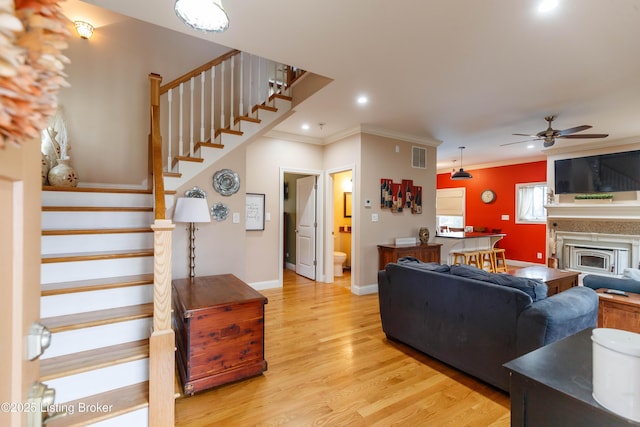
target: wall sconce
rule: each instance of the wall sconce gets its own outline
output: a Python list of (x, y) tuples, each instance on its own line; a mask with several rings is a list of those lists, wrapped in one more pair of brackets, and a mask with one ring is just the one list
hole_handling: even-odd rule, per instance
[(88, 22), (82, 21), (74, 21), (74, 22), (78, 35), (82, 38), (87, 40), (91, 38), (94, 31), (94, 27), (90, 24)]

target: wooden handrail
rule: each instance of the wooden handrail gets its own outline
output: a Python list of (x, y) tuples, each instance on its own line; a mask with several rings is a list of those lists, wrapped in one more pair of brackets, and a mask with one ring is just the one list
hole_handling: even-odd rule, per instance
[(160, 84), (162, 80), (161, 76), (153, 73), (149, 75), (150, 87), (150, 117), (151, 125), (150, 142), (152, 170), (153, 190), (155, 202), (155, 206), (154, 211), (156, 220), (161, 220), (166, 218), (166, 210), (164, 190), (162, 152), (162, 141), (160, 123)]
[(187, 73), (182, 76), (175, 79), (164, 85), (159, 88), (159, 95), (163, 94), (174, 88), (178, 87), (182, 83), (184, 83), (195, 77), (199, 75), (204, 71), (206, 71), (212, 68), (230, 58), (241, 53), (239, 50), (233, 50), (215, 59), (210, 61)]

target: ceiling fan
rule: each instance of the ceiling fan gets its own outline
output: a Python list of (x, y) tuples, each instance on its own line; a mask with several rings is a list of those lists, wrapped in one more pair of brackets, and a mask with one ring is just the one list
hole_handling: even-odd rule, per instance
[(562, 130), (554, 130), (551, 125), (556, 116), (546, 116), (545, 119), (548, 123), (548, 128), (534, 135), (517, 133), (512, 134), (518, 136), (526, 136), (532, 139), (527, 140), (503, 144), (500, 146), (504, 146), (533, 141), (544, 140), (543, 144), (545, 148), (553, 146), (556, 138), (582, 139), (587, 138), (603, 138), (608, 137), (608, 134), (582, 134), (574, 135), (577, 133), (591, 128), (593, 126), (586, 125), (578, 126)]

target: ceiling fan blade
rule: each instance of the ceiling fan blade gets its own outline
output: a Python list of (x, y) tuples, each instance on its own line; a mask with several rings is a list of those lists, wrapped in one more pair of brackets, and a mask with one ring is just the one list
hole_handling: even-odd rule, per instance
[(580, 134), (578, 135), (570, 135), (558, 136), (561, 138), (573, 139), (594, 138), (604, 138), (610, 136), (607, 134)]
[(525, 136), (533, 138), (538, 138), (538, 135), (534, 135), (518, 133), (515, 133), (511, 135), (518, 136)]
[(579, 126), (558, 131), (557, 132), (556, 136), (562, 136), (571, 134), (583, 131), (591, 128), (593, 126), (585, 125), (581, 125), (583, 126)]
[[(532, 142), (540, 140), (540, 138), (534, 138), (536, 139), (532, 139), (520, 141), (508, 143), (502, 144), (499, 146), (506, 146), (518, 144), (528, 142)], [(524, 135), (527, 136), (529, 135)]]

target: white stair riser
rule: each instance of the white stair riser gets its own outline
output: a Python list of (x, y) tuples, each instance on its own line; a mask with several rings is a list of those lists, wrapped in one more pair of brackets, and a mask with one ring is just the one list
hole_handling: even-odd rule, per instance
[(41, 264), (41, 284), (52, 283), (122, 276), (153, 273), (153, 256), (87, 261), (64, 262)]
[(252, 135), (256, 133), (261, 127), (261, 123), (257, 123), (248, 121), (240, 121), (238, 124), (239, 130), (243, 132), (245, 136), (246, 135)]
[(67, 235), (52, 235), (42, 236), (41, 243), (41, 253), (45, 255), (52, 254), (61, 254), (89, 252), (147, 249), (153, 248), (153, 232), (138, 232), (136, 233), (119, 233), (97, 234)]
[(152, 196), (148, 194), (108, 193), (96, 192), (76, 192), (54, 191), (42, 191), (42, 206), (93, 206), (116, 207), (126, 206), (131, 207), (148, 207), (153, 206)]
[(136, 341), (149, 338), (153, 322), (152, 318), (145, 318), (128, 321), (62, 332), (52, 333), (51, 345), (44, 353), (42, 358), (45, 359), (78, 352), (134, 341)]
[(134, 212), (118, 211), (96, 212), (52, 212), (48, 211), (42, 213), (42, 228), (58, 230), (65, 229), (85, 229), (108, 228), (137, 227), (149, 227), (154, 221), (153, 212)]
[(41, 318), (46, 318), (71, 314), (142, 304), (153, 302), (153, 285), (149, 285), (133, 286), (113, 289), (48, 296), (41, 298)]
[(272, 101), (271, 105), (277, 108), (278, 108), (279, 111), (284, 110), (288, 110), (289, 109), (291, 105), (291, 101), (290, 101), (276, 97), (272, 100)]
[(47, 381), (47, 385), (56, 390), (56, 402), (63, 403), (100, 393), (146, 381), (148, 380), (148, 369), (149, 363), (148, 359), (144, 359), (120, 364), (52, 380)]
[(132, 427), (137, 426), (149, 426), (149, 417), (148, 408), (145, 407), (141, 409), (127, 413), (117, 417), (110, 418), (106, 420), (93, 424), (89, 424), (90, 427), (119, 427), (128, 426)]

